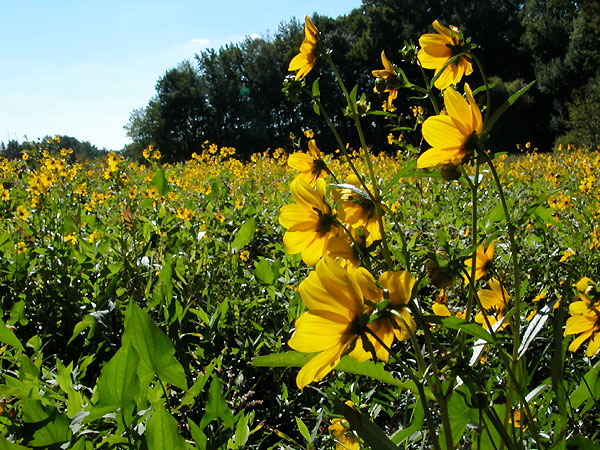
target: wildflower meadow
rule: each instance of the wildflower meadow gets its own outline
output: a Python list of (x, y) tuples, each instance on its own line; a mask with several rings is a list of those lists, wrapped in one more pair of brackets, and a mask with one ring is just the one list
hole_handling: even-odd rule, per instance
[[(600, 249), (599, 150), (565, 145), (550, 153), (526, 141), (513, 148), (487, 148), (488, 137), (535, 80), (501, 102), (492, 105), (489, 83), (477, 56), (481, 50), (457, 28), (435, 20), (430, 31), (402, 49), (402, 62), (382, 52), (381, 67), (372, 67), (373, 92), (361, 93), (337, 73), (336, 55), (327, 49), (320, 32), (307, 15), (303, 42), (289, 64), (290, 76), (283, 81), (287, 97), (308, 96), (339, 146), (323, 149), (312, 129), (290, 139), (294, 152), (278, 148), (255, 152), (246, 162), (236, 158), (236, 149), (206, 141), (186, 163), (164, 163), (160, 148), (146, 147), (142, 161), (130, 161), (115, 151), (94, 160), (81, 160), (56, 137), (41, 141), (15, 159), (0, 159), (0, 363), (0, 448), (89, 449), (482, 449), (599, 449)], [(329, 67), (346, 102), (342, 107), (362, 145), (349, 147), (321, 102), (319, 79), (309, 79), (316, 63)], [(372, 148), (366, 138), (374, 118), (383, 119), (391, 151)], [(410, 112), (400, 114), (393, 102), (401, 96), (415, 100)], [(423, 79), (408, 80), (402, 65), (419, 67)]]

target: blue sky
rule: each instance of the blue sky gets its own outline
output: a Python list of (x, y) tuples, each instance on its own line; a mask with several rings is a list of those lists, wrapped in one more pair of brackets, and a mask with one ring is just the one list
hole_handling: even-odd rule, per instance
[(132, 0), (62, 0), (49, 1), (17, 0), (0, 0), (0, 141), (16, 140), (36, 140), (46, 135), (61, 134), (88, 141), (100, 148), (120, 149), (129, 141), (123, 128), (132, 110), (146, 105), (155, 92), (155, 84), (165, 71), (206, 48), (217, 48), (230, 42), (240, 41), (247, 36), (265, 36), (276, 31), (279, 24), (294, 17), (300, 19), (315, 12), (332, 17), (348, 13), (361, 4), (361, 0), (308, 0), (298, 1), (266, 0), (172, 1)]

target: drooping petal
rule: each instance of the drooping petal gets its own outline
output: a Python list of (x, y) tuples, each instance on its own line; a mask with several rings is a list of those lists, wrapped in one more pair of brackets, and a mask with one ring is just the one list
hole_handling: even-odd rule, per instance
[(313, 223), (311, 229), (315, 230), (317, 227), (318, 217), (318, 213), (312, 209), (308, 209), (305, 205), (296, 203), (292, 204), (288, 204), (281, 207), (279, 218), (279, 223), (287, 229), (289, 229), (296, 224), (300, 222)]
[(565, 329), (564, 336), (586, 332), (591, 332), (593, 329), (597, 321), (597, 317), (594, 315), (578, 315), (570, 317), (567, 321)]
[(413, 275), (407, 271), (387, 271), (379, 276), (379, 281), (384, 288), (388, 290), (390, 301), (392, 305), (406, 305), (410, 300), (414, 286), (416, 281)]
[(591, 329), (585, 332), (584, 332), (570, 343), (568, 350), (572, 352), (575, 352), (581, 345), (586, 340), (592, 335), (593, 329)]
[(302, 172), (312, 170), (314, 163), (314, 159), (309, 155), (305, 153), (301, 152), (295, 152), (288, 157), (288, 165), (292, 168)]
[(451, 117), (456, 120), (455, 124), (460, 125), (459, 130), (463, 136), (468, 136), (473, 132), (472, 123), (472, 116), (471, 109), (465, 98), (454, 89), (450, 87), (444, 91), (444, 102), (446, 110)]
[(347, 343), (342, 342), (322, 352), (314, 357), (307, 363), (303, 366), (297, 375), (296, 380), (298, 388), (302, 390), (307, 385), (312, 382), (320, 381), (337, 366), (342, 356), (348, 347)]
[(310, 265), (314, 265), (326, 254), (327, 244), (330, 236), (326, 233), (317, 232), (316, 234), (313, 234), (314, 238), (309, 242), (306, 245), (304, 249), (301, 253), (302, 259), (305, 264)]
[(586, 355), (589, 357), (591, 357), (597, 353), (600, 348), (600, 334), (596, 328), (595, 333), (589, 343), (587, 348)]

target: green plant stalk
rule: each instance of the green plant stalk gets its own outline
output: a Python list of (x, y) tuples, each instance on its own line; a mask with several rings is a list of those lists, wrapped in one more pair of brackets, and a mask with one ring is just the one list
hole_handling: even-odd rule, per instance
[(486, 105), (484, 116), (484, 123), (486, 122), (489, 116), (489, 112), (491, 107), (491, 97), (487, 77), (479, 60), (476, 56), (470, 55), (473, 60), (476, 64), (481, 75), (485, 87), (486, 97)]
[(373, 188), (373, 196), (372, 200), (375, 207), (375, 213), (382, 239), (382, 246), (383, 252), (387, 265), (390, 270), (394, 270), (394, 265), (392, 261), (384, 225), (383, 222), (383, 211), (379, 184), (374, 172), (373, 166), (369, 155), (369, 151), (360, 122), (360, 118), (356, 110), (356, 105), (352, 104), (350, 95), (333, 61), (328, 53), (324, 54), (337, 80), (339, 85), (343, 92), (354, 120), (361, 145), (361, 156), (367, 165)]
[[(399, 364), (398, 365), (406, 374), (409, 378), (416, 386), (419, 393), (419, 399), (423, 407), (427, 421), (427, 426), (432, 437), (433, 446), (437, 450), (441, 450), (437, 436), (435, 424), (428, 402), (426, 394), (422, 383), (407, 367), (404, 361), (398, 360)], [(391, 355), (397, 360), (397, 354), (391, 350), (370, 328), (366, 327), (367, 333), (374, 337), (375, 340)], [(412, 342), (417, 354), (422, 358), (419, 347), (416, 344), (416, 338), (410, 329), (407, 328), (410, 332)]]
[(515, 312), (511, 319), (511, 326), (513, 338), (513, 344), (512, 363), (513, 371), (517, 377), (517, 381), (509, 380), (507, 395), (505, 421), (505, 426), (507, 426), (510, 418), (512, 407), (512, 399), (515, 388), (515, 383), (522, 387), (523, 373), (523, 369), (518, 356), (518, 350), (520, 346), (520, 312), (521, 308), (520, 289), (520, 269), (518, 257), (518, 249), (515, 237), (515, 230), (507, 205), (500, 179), (493, 163), (485, 151), (481, 151), (480, 153), (488, 164), (496, 185), (502, 206), (507, 226), (507, 232), (510, 244), (513, 269), (515, 306), (514, 307)]
[(440, 110), (434, 95), (431, 94), (433, 94), (433, 90), (432, 89), (433, 83), (430, 83), (427, 78), (425, 71), (417, 59), (417, 63), (421, 71), (425, 84), (427, 87), (427, 89), (423, 90), (424, 92), (430, 100), (432, 104), (435, 114), (435, 115), (439, 115), (440, 114)]
[[(560, 418), (554, 435), (552, 449), (556, 448), (558, 449), (565, 439), (568, 425), (568, 415), (566, 403), (566, 391), (564, 383), (564, 360), (562, 328), (564, 323), (564, 302), (561, 303), (554, 316), (553, 321), (553, 337), (554, 345), (551, 363), (552, 384), (554, 389)], [(570, 279), (565, 284), (565, 291), (569, 289), (572, 283)], [(568, 292), (564, 292), (563, 298), (568, 298)]]

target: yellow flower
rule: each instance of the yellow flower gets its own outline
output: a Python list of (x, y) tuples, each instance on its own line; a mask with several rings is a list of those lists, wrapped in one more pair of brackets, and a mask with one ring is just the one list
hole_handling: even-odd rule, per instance
[(302, 177), (298, 176), (292, 182), (290, 188), (295, 203), (282, 206), (280, 212), (279, 223), (287, 229), (283, 239), (286, 250), (291, 254), (301, 253), (303, 261), (309, 265), (314, 265), (327, 251), (329, 240), (337, 235), (339, 230), (335, 214), (325, 202), (325, 194), (326, 184), (322, 178), (317, 179), (315, 191)]
[(395, 87), (391, 87), (396, 76), (394, 67), (387, 58), (383, 50), (381, 53), (381, 60), (384, 68), (379, 70), (373, 70), (372, 73), (373, 76), (379, 79), (383, 79), (385, 86), (384, 92), (388, 92), (388, 98), (386, 103), (384, 109), (388, 111), (393, 111), (394, 109), (392, 102), (397, 98), (398, 94), (398, 89)]
[(363, 293), (355, 277), (331, 258), (325, 257), (317, 263), (316, 267), (299, 286), (301, 298), (308, 310), (295, 323), (295, 330), (287, 345), (300, 352), (320, 352), (303, 366), (297, 375), (296, 381), (298, 388), (302, 389), (311, 382), (320, 381), (335, 368), (344, 354), (348, 353), (360, 362), (369, 359), (371, 355), (363, 349), (360, 339), (365, 327)]
[(332, 434), (336, 442), (335, 450), (360, 450), (360, 445), (357, 437), (350, 431), (349, 424), (346, 419), (340, 418), (333, 418), (328, 429)]
[(295, 78), (296, 80), (304, 78), (313, 68), (317, 58), (318, 30), (307, 15), (305, 18), (305, 36), (300, 48), (300, 53), (293, 58), (290, 63), (288, 69), (290, 71), (297, 71)]
[(427, 118), (422, 126), (423, 137), (433, 148), (429, 149), (417, 159), (417, 168), (426, 168), (449, 164), (457, 165), (463, 162), (468, 156), (472, 155), (476, 147), (477, 139), (482, 135), (483, 123), (481, 112), (474, 98), (469, 85), (465, 84), (466, 101), (454, 88), (449, 88), (444, 91), (444, 102), (448, 115), (438, 115)]
[(570, 257), (574, 255), (576, 253), (571, 249), (567, 249), (569, 250), (564, 251), (562, 256), (559, 261), (559, 262), (563, 262), (567, 261)]
[(71, 245), (75, 245), (77, 242), (77, 237), (75, 233), (70, 233), (64, 236), (64, 241), (70, 243)]
[[(497, 279), (491, 279), (489, 282), (490, 289), (480, 289), (477, 294), (484, 311), (478, 313), (475, 318), (475, 322), (479, 323), (483, 328), (488, 329), (488, 321), (490, 326), (494, 326), (495, 323), (499, 321), (504, 317), (504, 313), (509, 300), (508, 292), (506, 290)], [(497, 330), (502, 330), (508, 326), (508, 322), (504, 322)]]
[(28, 219), (29, 213), (25, 207), (21, 205), (19, 205), (16, 209), (16, 213), (19, 218), (24, 221)]
[(17, 249), (17, 253), (20, 254), (26, 251), (27, 248), (25, 243), (23, 241), (19, 241), (16, 245)]
[(409, 339), (412, 332), (416, 331), (416, 324), (409, 311), (407, 305), (411, 298), (413, 289), (416, 281), (413, 275), (407, 271), (387, 271), (380, 275), (379, 282), (384, 289), (385, 294), (390, 301), (391, 309), (395, 312), (383, 316), (372, 323), (369, 326), (381, 340), (388, 343), (390, 334), (398, 340), (403, 341)]
[[(337, 210), (338, 215), (343, 224), (347, 224), (354, 229), (363, 229), (366, 236), (366, 244), (369, 245), (382, 238), (378, 221), (375, 212), (375, 205), (362, 189), (360, 182), (355, 174), (351, 174), (348, 178), (347, 182), (348, 188), (343, 188), (337, 191), (337, 195), (341, 202)], [(356, 189), (351, 188), (353, 185)]]
[[(493, 240), (485, 250), (483, 244), (479, 246), (476, 253), (475, 280), (478, 280), (486, 275), (491, 265), (492, 260), (494, 255), (495, 246)], [(472, 262), (472, 257), (465, 260), (465, 265), (469, 275), (471, 274)], [(469, 278), (465, 275), (465, 282), (469, 284)]]
[(443, 72), (435, 81), (435, 87), (441, 90), (445, 89), (452, 84), (457, 84), (464, 75), (469, 76), (473, 71), (469, 53), (470, 45), (464, 41), (458, 28), (451, 26), (448, 28), (442, 25), (437, 20), (433, 22), (433, 27), (438, 33), (428, 33), (421, 36), (419, 40), (419, 44), (421, 48), (418, 53), (417, 57), (422, 66), (427, 69), (434, 69), (436, 77), (447, 62), (453, 57), (462, 53), (466, 53), (446, 67)]
[(308, 144), (310, 154), (300, 152), (296, 152), (290, 155), (288, 159), (288, 166), (301, 172), (300, 176), (310, 185), (314, 185), (318, 178), (324, 178), (328, 176), (327, 167), (326, 163), (323, 161), (321, 153), (314, 140), (310, 140)]
[(88, 238), (88, 242), (93, 243), (99, 239), (100, 237), (100, 233), (97, 231), (93, 231)]
[(248, 250), (244, 250), (240, 252), (240, 259), (245, 262), (248, 261), (249, 257), (249, 252)]
[(564, 336), (575, 334), (579, 334), (579, 336), (571, 342), (568, 348), (570, 352), (575, 352), (581, 345), (585, 341), (590, 339), (586, 353), (588, 357), (594, 356), (600, 347), (600, 312), (597, 307), (600, 297), (597, 284), (585, 276), (575, 285), (581, 300), (573, 302), (569, 305), (569, 311), (571, 316), (567, 321)]
[(314, 133), (312, 129), (308, 129), (304, 131), (304, 134), (306, 138), (310, 139), (314, 138)]

